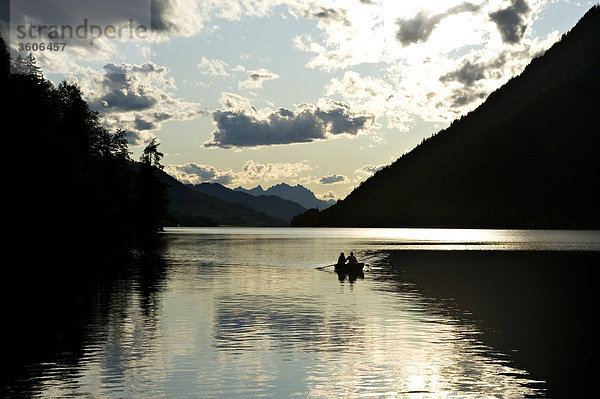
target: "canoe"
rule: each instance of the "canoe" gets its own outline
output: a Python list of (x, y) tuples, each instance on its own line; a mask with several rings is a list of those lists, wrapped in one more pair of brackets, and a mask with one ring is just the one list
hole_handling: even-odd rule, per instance
[(347, 263), (342, 265), (338, 264), (335, 265), (335, 270), (339, 272), (348, 273), (362, 273), (364, 265), (364, 263), (360, 263), (352, 264)]

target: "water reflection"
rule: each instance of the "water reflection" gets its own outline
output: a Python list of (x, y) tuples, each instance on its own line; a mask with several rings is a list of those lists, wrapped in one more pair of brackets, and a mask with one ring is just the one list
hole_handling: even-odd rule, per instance
[(388, 283), (380, 286), (393, 291), (414, 291), (419, 293), (431, 311), (472, 324), (479, 333), (480, 341), (496, 349), (514, 364), (527, 370), (532, 379), (544, 382), (530, 385), (543, 388), (535, 395), (555, 397), (570, 397), (589, 394), (595, 391), (595, 376), (599, 370), (597, 360), (599, 353), (596, 345), (595, 318), (597, 303), (597, 285), (600, 275), (600, 252), (499, 252), (395, 251), (386, 253), (377, 278)]
[[(296, 231), (266, 229), (240, 233), (227, 229), (201, 233), (191, 231), (166, 233), (164, 249), (135, 256), (124, 272), (110, 273), (87, 290), (77, 313), (70, 310), (54, 320), (37, 339), (52, 348), (47, 355), (14, 361), (28, 371), (15, 370), (4, 386), (3, 397), (201, 397), (205, 398), (254, 397), (385, 397), (418, 398), (459, 397), (463, 398), (549, 396), (554, 392), (564, 394), (568, 378), (580, 386), (572, 392), (593, 392), (595, 338), (588, 328), (594, 312), (597, 253), (567, 253), (555, 251), (571, 242), (572, 237), (555, 245), (554, 252), (476, 251), (390, 251), (400, 246), (380, 243), (399, 238), (358, 237), (356, 232), (344, 236), (330, 230)], [(340, 276), (332, 270), (314, 270), (332, 262), (341, 250), (353, 250), (372, 267), (361, 276)], [(569, 357), (567, 348), (576, 348), (578, 355)], [(418, 232), (411, 236), (411, 245), (415, 245)], [(464, 237), (467, 246), (472, 245), (472, 237)]]
[(364, 273), (363, 271), (357, 272), (349, 272), (337, 270), (335, 272), (337, 275), (340, 282), (346, 282), (346, 278), (349, 283), (353, 283), (358, 279), (364, 279)]

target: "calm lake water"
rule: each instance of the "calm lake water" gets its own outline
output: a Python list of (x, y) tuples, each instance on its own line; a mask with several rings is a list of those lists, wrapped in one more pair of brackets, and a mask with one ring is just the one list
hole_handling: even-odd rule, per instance
[[(162, 237), (163, 245), (151, 253), (140, 253), (125, 264), (124, 271), (99, 278), (77, 300), (66, 296), (51, 305), (39, 304), (44, 322), (36, 325), (35, 314), (28, 318), (26, 343), (13, 343), (12, 370), (3, 377), (3, 397), (176, 398), (493, 398), (564, 397), (597, 391), (598, 343), (594, 328), (598, 296), (596, 292), (600, 265), (600, 231), (548, 231), (387, 229), (184, 228), (167, 230)], [(363, 276), (340, 276), (329, 268), (315, 269), (333, 263), (340, 251), (353, 252), (368, 265)]]

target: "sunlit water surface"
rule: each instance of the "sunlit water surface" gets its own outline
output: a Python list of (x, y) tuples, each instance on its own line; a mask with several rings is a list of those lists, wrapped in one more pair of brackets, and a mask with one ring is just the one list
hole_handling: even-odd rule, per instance
[[(483, 343), (476, 325), (439, 309), (415, 290), (402, 289), (381, 275), (386, 252), (391, 249), (538, 250), (600, 250), (598, 232), (502, 231), (389, 229), (272, 229), (206, 228), (167, 230), (164, 235), (167, 243), (163, 256), (166, 271), (152, 300), (142, 299), (138, 291), (124, 289), (118, 305), (105, 316), (94, 319), (85, 327), (93, 336), (76, 365), (65, 369), (59, 364), (31, 365), (42, 369), (34, 397), (62, 397), (243, 398), (256, 397), (279, 398), (366, 398), (450, 398), (515, 398), (543, 394), (544, 382), (535, 380), (513, 363), (509, 356)], [(364, 277), (352, 282), (328, 269), (316, 270), (333, 262), (340, 251), (352, 251), (369, 264)]]

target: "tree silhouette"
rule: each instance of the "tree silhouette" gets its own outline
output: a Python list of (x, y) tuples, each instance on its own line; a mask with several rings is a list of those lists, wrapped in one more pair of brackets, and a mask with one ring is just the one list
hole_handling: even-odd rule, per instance
[(136, 202), (137, 224), (146, 235), (152, 235), (155, 231), (160, 230), (167, 220), (168, 214), (168, 196), (166, 186), (156, 171), (164, 169), (160, 162), (164, 154), (158, 151), (159, 144), (156, 138), (153, 138), (144, 149), (140, 157), (140, 168), (137, 174), (136, 181)]
[(161, 170), (164, 168), (160, 163), (161, 160), (164, 154), (158, 151), (158, 147), (161, 143), (157, 143), (157, 139), (153, 138), (150, 142), (144, 149), (140, 157), (140, 161), (142, 164), (155, 167)]
[[(139, 242), (140, 237), (149, 238), (159, 230), (167, 210), (166, 189), (153, 171), (160, 166), (161, 155), (154, 140), (145, 151), (148, 164), (131, 161), (125, 130), (110, 132), (100, 122), (97, 112), (91, 110), (78, 85), (62, 82), (56, 87), (45, 78), (32, 55), (20, 56), (12, 62), (5, 41), (0, 36), (0, 80), (4, 96), (9, 99), (2, 110), (2, 119), (6, 127), (11, 120), (19, 127), (6, 136), (6, 144), (13, 149), (22, 149), (19, 169), (11, 174), (8, 185), (15, 194), (10, 206), (8, 222), (18, 232), (26, 226), (39, 226), (53, 233), (44, 235), (37, 243), (39, 256), (47, 257), (54, 253), (88, 256), (87, 254), (100, 251), (105, 254), (124, 251)], [(46, 264), (41, 259), (39, 265)]]

